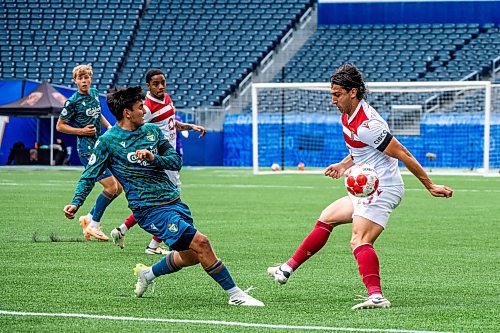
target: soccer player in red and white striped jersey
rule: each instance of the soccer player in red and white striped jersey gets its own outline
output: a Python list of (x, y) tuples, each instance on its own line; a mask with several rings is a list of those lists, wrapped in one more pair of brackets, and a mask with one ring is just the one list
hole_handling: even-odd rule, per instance
[[(186, 124), (175, 119), (175, 107), (170, 96), (166, 91), (166, 78), (164, 73), (159, 69), (150, 69), (146, 75), (146, 83), (148, 90), (144, 104), (145, 113), (144, 118), (145, 122), (154, 123), (159, 127), (172, 146), (176, 148), (177, 131), (186, 131), (191, 130), (200, 132), (199, 138), (203, 137), (206, 133), (205, 129), (201, 126), (192, 124)], [(123, 248), (124, 244), (124, 236), (127, 231), (137, 223), (132, 213), (120, 227), (116, 228), (112, 231), (111, 236), (116, 245)], [(165, 254), (168, 252), (161, 247), (162, 240), (154, 236), (150, 243), (146, 248), (145, 253), (150, 254)], [(181, 183), (178, 171), (165, 170), (171, 182), (180, 189)]]
[(340, 178), (346, 170), (355, 164), (361, 163), (371, 165), (376, 171), (379, 177), (379, 189), (369, 198), (357, 198), (353, 196), (346, 196), (337, 200), (324, 209), (311, 233), (306, 237), (293, 255), (286, 263), (268, 268), (268, 273), (280, 284), (285, 284), (295, 270), (325, 245), (334, 227), (347, 223), (352, 223), (352, 234), (350, 245), (358, 265), (360, 275), (367, 289), (368, 296), (352, 309), (377, 308), (390, 307), (391, 303), (383, 296), (380, 282), (379, 261), (373, 245), (386, 226), (392, 210), (398, 206), (404, 194), (404, 185), (398, 169), (398, 160), (402, 162), (422, 183), (433, 196), (449, 198), (453, 192), (451, 188), (433, 183), (417, 160), (390, 132), (388, 124), (365, 100), (367, 90), (360, 71), (353, 64), (344, 64), (331, 75), (331, 88), (332, 102), (340, 111), (345, 142), (350, 154), (340, 162), (328, 166), (323, 174), (335, 179)]

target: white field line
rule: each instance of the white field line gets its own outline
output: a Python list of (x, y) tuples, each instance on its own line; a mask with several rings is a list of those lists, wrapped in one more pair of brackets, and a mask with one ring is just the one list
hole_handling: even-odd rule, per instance
[[(262, 184), (258, 185), (252, 184), (205, 184), (183, 184), (182, 187), (212, 188), (272, 188), (295, 189), (313, 189), (317, 190), (323, 187), (309, 186), (287, 185), (266, 185)], [(66, 184), (70, 184), (74, 185), (76, 183), (72, 181), (62, 181), (58, 183), (27, 183), (5, 182), (0, 181), (0, 186), (34, 186), (32, 185), (41, 186), (60, 186)], [(469, 189), (454, 189), (454, 192), (489, 193), (500, 193), (500, 188), (498, 189), (485, 190)], [(427, 191), (426, 189), (422, 188), (405, 188), (405, 191)]]
[(203, 325), (221, 326), (244, 327), (266, 328), (275, 329), (300, 330), (323, 331), (352, 332), (376, 332), (399, 333), (445, 333), (447, 332), (428, 331), (393, 329), (350, 328), (322, 326), (309, 326), (287, 325), (263, 324), (254, 323), (234, 322), (207, 320), (192, 320), (180, 319), (158, 318), (125, 317), (119, 316), (94, 315), (71, 313), (46, 313), (24, 312), (8, 311), (0, 310), (0, 315), (13, 316), (51, 317), (80, 318), (105, 320), (124, 321), (160, 322), (167, 323), (192, 324)]

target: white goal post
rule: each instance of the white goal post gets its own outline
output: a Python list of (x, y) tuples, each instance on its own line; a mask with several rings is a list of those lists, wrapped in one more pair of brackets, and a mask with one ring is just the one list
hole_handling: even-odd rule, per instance
[[(500, 149), (494, 145), (500, 145), (500, 109), (492, 106), (492, 84), (488, 81), (441, 81), (439, 82), (368, 82), (367, 102), (375, 108), (388, 123), (392, 133), (404, 144), (427, 170), (437, 170), (452, 173), (467, 171), (485, 174), (492, 168), (500, 168)], [(348, 154), (342, 134), (339, 111), (331, 102), (330, 87), (329, 83), (257, 83), (252, 85), (252, 136), (253, 170), (255, 174), (272, 172), (271, 165), (278, 164), (282, 171), (299, 173), (303, 170), (317, 172), (332, 163), (339, 161)], [(493, 92), (495, 99), (500, 95), (500, 90)]]

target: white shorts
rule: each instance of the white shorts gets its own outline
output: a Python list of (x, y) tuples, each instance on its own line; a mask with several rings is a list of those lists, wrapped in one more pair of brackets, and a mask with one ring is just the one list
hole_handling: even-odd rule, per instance
[(359, 198), (349, 195), (353, 203), (354, 207), (353, 216), (361, 216), (381, 226), (385, 229), (390, 215), (395, 208), (400, 204), (404, 194), (404, 186), (380, 187), (372, 196), (365, 198)]
[(180, 175), (178, 171), (166, 170), (165, 171), (169, 178), (172, 183), (178, 188), (181, 186)]

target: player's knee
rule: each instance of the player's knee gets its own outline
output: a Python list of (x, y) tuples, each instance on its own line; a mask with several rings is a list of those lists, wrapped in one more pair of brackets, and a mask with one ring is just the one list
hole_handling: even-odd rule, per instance
[(114, 183), (114, 184), (108, 186), (104, 189), (110, 196), (115, 197), (116, 197), (121, 194), (123, 190), (122, 186), (118, 183)]
[(192, 241), (191, 246), (193, 248), (198, 252), (202, 252), (211, 251), (211, 245), (209, 239), (204, 235), (198, 232)]
[(123, 188), (120, 183), (116, 183), (116, 187), (115, 196), (119, 196), (123, 191)]

